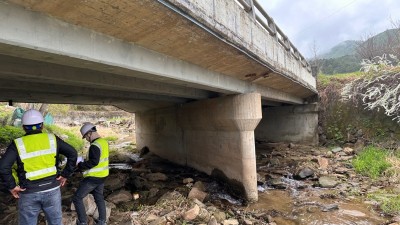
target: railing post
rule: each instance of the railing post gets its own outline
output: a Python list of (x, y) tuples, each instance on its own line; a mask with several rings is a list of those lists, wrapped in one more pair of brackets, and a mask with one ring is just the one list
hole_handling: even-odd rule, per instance
[(251, 8), (252, 17), (255, 21), (256, 17), (255, 12), (255, 7), (253, 3), (253, 0), (246, 0), (250, 6)]

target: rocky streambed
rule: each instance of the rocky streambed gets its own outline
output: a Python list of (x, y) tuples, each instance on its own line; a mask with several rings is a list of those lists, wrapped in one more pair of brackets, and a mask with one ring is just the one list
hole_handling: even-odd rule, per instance
[[(366, 178), (358, 175), (353, 171), (350, 161), (356, 152), (350, 148), (338, 148), (330, 150), (325, 148), (287, 144), (258, 143), (256, 147), (257, 151), (257, 163), (259, 198), (257, 203), (247, 203), (241, 199), (231, 195), (227, 186), (203, 173), (162, 160), (150, 152), (142, 157), (122, 151), (112, 158), (114, 167), (106, 182), (105, 192), (109, 224), (131, 225), (136, 224), (242, 224), (296, 225), (349, 224), (397, 224), (400, 219), (394, 215), (383, 215), (376, 204), (365, 200), (364, 196), (370, 191), (388, 187), (400, 190), (398, 186), (384, 179), (373, 182)], [(76, 224), (76, 218), (73, 206), (71, 206), (71, 198), (78, 185), (80, 174), (70, 179), (68, 185), (62, 189), (63, 195), (63, 216), (65, 225)], [(7, 193), (0, 193), (0, 224), (17, 224), (17, 214), (16, 201)], [(93, 199), (90, 195), (85, 201), (90, 224), (94, 224), (97, 217)], [(42, 213), (39, 224), (44, 224), (44, 217)]]

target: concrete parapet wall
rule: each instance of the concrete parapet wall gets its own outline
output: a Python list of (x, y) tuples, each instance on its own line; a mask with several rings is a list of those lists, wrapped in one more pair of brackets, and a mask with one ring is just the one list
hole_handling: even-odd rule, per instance
[(318, 106), (315, 104), (308, 104), (310, 105), (291, 106), (273, 107), (263, 108), (263, 118), (255, 130), (255, 134), (256, 140), (271, 142), (288, 142), (312, 144), (318, 144)]
[(139, 148), (146, 146), (157, 155), (177, 163), (187, 165), (209, 174), (217, 175), (234, 186), (234, 191), (245, 196), (249, 201), (256, 201), (258, 197), (257, 185), (254, 130), (261, 119), (261, 98), (260, 94), (253, 93), (251, 94), (235, 95), (189, 103), (181, 106), (144, 112), (136, 114), (137, 132), (137, 144)]
[(278, 42), (276, 37), (273, 36), (253, 19), (251, 13), (248, 13), (234, 1), (230, 0), (167, 0), (204, 24), (209, 28), (240, 48), (245, 49), (255, 55), (265, 63), (273, 67), (275, 71), (299, 82), (306, 86), (316, 88), (316, 80), (312, 75), (310, 70), (306, 67)]

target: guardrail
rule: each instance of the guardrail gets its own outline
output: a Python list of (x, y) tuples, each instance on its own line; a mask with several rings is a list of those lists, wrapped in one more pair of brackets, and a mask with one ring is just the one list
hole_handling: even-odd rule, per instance
[[(271, 18), (257, 1), (258, 0), (235, 0), (247, 13), (251, 13), (253, 18), (272, 36), (275, 37), (279, 44), (280, 44), (284, 47), (286, 51), (290, 52), (296, 59), (300, 61), (302, 65), (308, 69), (311, 73), (311, 67), (305, 58), (291, 42), (288, 38), (282, 31), (275, 23), (273, 19)], [(256, 10), (260, 13), (262, 17), (259, 16)]]

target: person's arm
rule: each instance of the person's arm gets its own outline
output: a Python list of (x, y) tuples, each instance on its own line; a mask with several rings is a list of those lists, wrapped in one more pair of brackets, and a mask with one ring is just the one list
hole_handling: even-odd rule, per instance
[(14, 178), (12, 175), (12, 165), (16, 162), (18, 155), (16, 147), (14, 143), (13, 141), (13, 143), (9, 145), (6, 151), (0, 160), (0, 175), (7, 189), (10, 190), (14, 189), (17, 186)]
[(58, 154), (64, 155), (67, 159), (67, 161), (66, 165), (62, 171), (61, 170), (60, 176), (67, 178), (73, 173), (77, 158), (77, 151), (70, 145), (58, 137), (56, 137), (57, 141), (57, 144)]
[(89, 159), (85, 160), (84, 162), (80, 162), (78, 165), (79, 170), (82, 171), (88, 170), (98, 165), (100, 160), (100, 154), (101, 152), (99, 148), (95, 145), (91, 145), (89, 149)]

